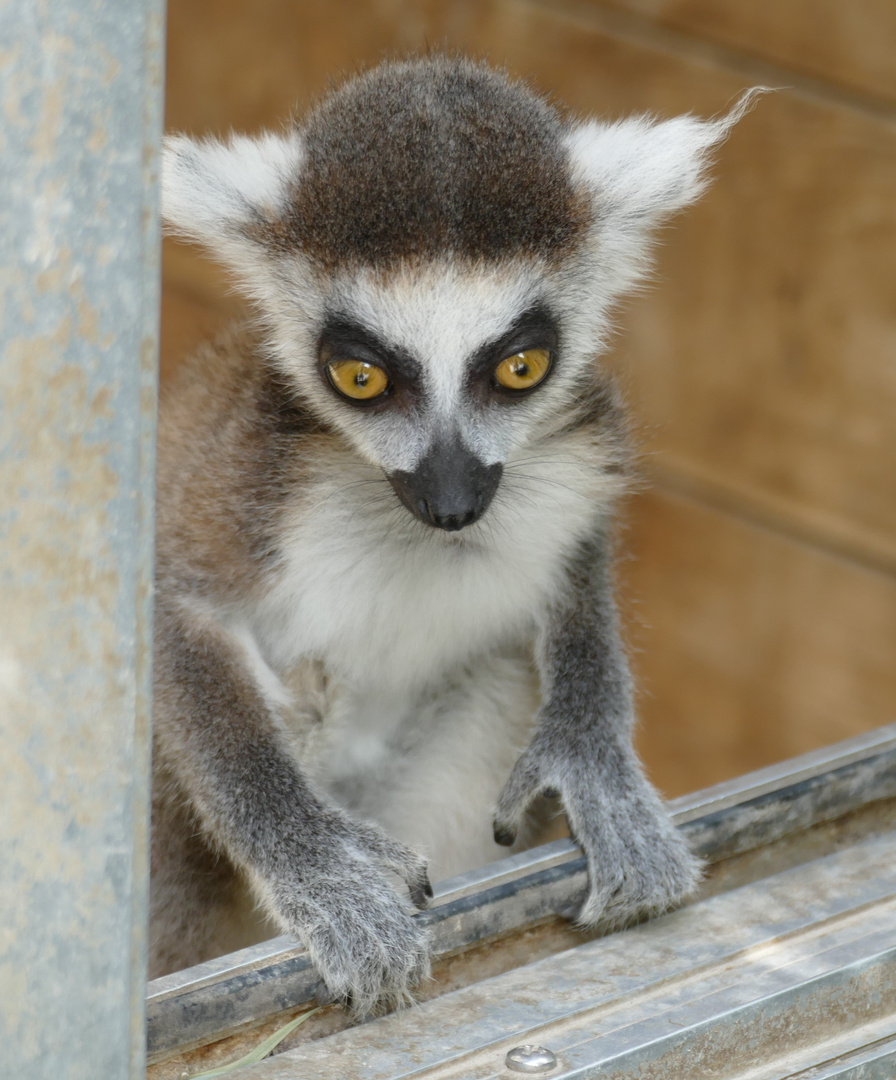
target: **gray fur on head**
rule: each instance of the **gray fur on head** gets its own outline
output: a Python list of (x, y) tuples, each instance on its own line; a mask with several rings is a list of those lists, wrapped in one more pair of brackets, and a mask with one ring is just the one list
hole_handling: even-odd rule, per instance
[(620, 234), (646, 239), (646, 229), (695, 200), (702, 190), (708, 155), (749, 107), (756, 90), (743, 97), (728, 117), (707, 121), (687, 116), (661, 122), (644, 116), (616, 122), (570, 120), (524, 85), (483, 64), (463, 59), (438, 56), (382, 65), (347, 83), (284, 133), (197, 142), (181, 136), (166, 139), (163, 173), (163, 216), (172, 228), (242, 266), (238, 237), (281, 254), (300, 254), (328, 270), (374, 266), (379, 270), (407, 260), (456, 256), (493, 261), (530, 256), (548, 260), (564, 257), (590, 234), (615, 249)]

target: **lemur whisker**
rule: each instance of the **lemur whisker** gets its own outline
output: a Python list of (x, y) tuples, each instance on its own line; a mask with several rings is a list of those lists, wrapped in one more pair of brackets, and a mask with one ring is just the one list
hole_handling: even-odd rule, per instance
[(591, 497), (588, 493), (579, 491), (569, 485), (547, 477), (541, 477), (536, 475), (520, 473), (513, 473), (513, 479), (517, 480), (534, 481), (562, 489), (571, 493), (577, 497), (591, 502)]

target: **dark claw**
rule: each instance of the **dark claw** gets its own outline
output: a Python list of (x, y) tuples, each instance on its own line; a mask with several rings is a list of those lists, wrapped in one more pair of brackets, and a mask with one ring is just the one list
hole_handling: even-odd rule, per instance
[(506, 825), (500, 826), (496, 824), (494, 827), (494, 838), (496, 843), (503, 846), (511, 846), (515, 841), (517, 833), (515, 828)]
[(544, 798), (551, 799), (559, 799), (561, 795), (559, 788), (551, 786), (544, 788), (541, 794)]
[(422, 882), (409, 886), (409, 890), (412, 902), (418, 909), (423, 910), (428, 906), (428, 900), (433, 897), (433, 889), (427, 875), (424, 873)]

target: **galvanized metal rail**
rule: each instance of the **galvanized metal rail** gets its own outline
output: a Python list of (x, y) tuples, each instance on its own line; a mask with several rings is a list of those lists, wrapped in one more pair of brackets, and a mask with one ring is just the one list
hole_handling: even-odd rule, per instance
[(362, 1080), (409, 1078), (449, 1080), (494, 1080), (507, 1077), (506, 1056), (521, 1045), (538, 1044), (556, 1057), (557, 1066), (541, 1076), (611, 1080), (774, 1080), (802, 1076), (893, 1077), (896, 1033), (896, 836), (891, 832), (693, 905), (668, 916), (577, 947), (395, 1014), (302, 1046), (258, 1065), (249, 1074), (255, 1080), (322, 1080), (336, 1076)]
[(0, 7), (0, 576), (0, 1076), (20, 1080), (90, 1080), (144, 1076), (144, 1013), (148, 861), (154, 486), (159, 281), (158, 162), (162, 120), (165, 0), (4, 0)]
[[(896, 725), (671, 802), (671, 813), (696, 849), (711, 863), (761, 847), (825, 821), (832, 821), (877, 800), (896, 798)], [(150, 983), (148, 1002), (148, 1035), (150, 1055), (157, 1059), (175, 1050), (213, 1040), (240, 1026), (313, 1000), (320, 979), (302, 947), (291, 938), (280, 938)], [(552, 915), (573, 913), (586, 886), (584, 859), (571, 841), (559, 841), (510, 857), (438, 885), (432, 908), (416, 917), (431, 927), (437, 953), (451, 953), (483, 940), (526, 928)], [(618, 939), (629, 941), (636, 930), (629, 930)], [(420, 1008), (436, 1007), (436, 1001)]]

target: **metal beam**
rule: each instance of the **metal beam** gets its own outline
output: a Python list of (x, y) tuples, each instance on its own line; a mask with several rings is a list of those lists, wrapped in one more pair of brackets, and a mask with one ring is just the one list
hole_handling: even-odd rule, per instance
[(896, 1008), (896, 835), (888, 833), (693, 905), (659, 919), (549, 957), (405, 1010), (300, 1046), (246, 1072), (258, 1080), (322, 1080), (338, 1075), (359, 1080), (435, 1079), (448, 1080), (506, 1080), (506, 1055), (516, 1047), (536, 1044), (556, 1055), (557, 1067), (543, 1074), (555, 1080), (720, 1080), (780, 1080), (840, 1062), (830, 1076), (874, 1076), (856, 1069), (892, 1060)]
[[(759, 848), (823, 822), (834, 820), (877, 800), (896, 798), (896, 729), (896, 724), (672, 801), (671, 815), (699, 852), (711, 863)], [(290, 937), (280, 937), (151, 982), (148, 1000), (148, 1040), (151, 1060), (213, 1040), (245, 1025), (313, 1000), (320, 980), (303, 946)], [(449, 954), (479, 941), (525, 928), (550, 915), (575, 912), (587, 883), (584, 859), (574, 842), (560, 840), (508, 857), (436, 885), (432, 908), (414, 917), (430, 927), (436, 954)]]
[(143, 1074), (153, 524), (159, 256), (156, 169), (161, 126), (164, 4), (160, 0), (4, 0), (0, 4), (0, 91), (4, 105), (0, 153), (0, 769), (0, 1075), (20, 1080), (137, 1077)]

